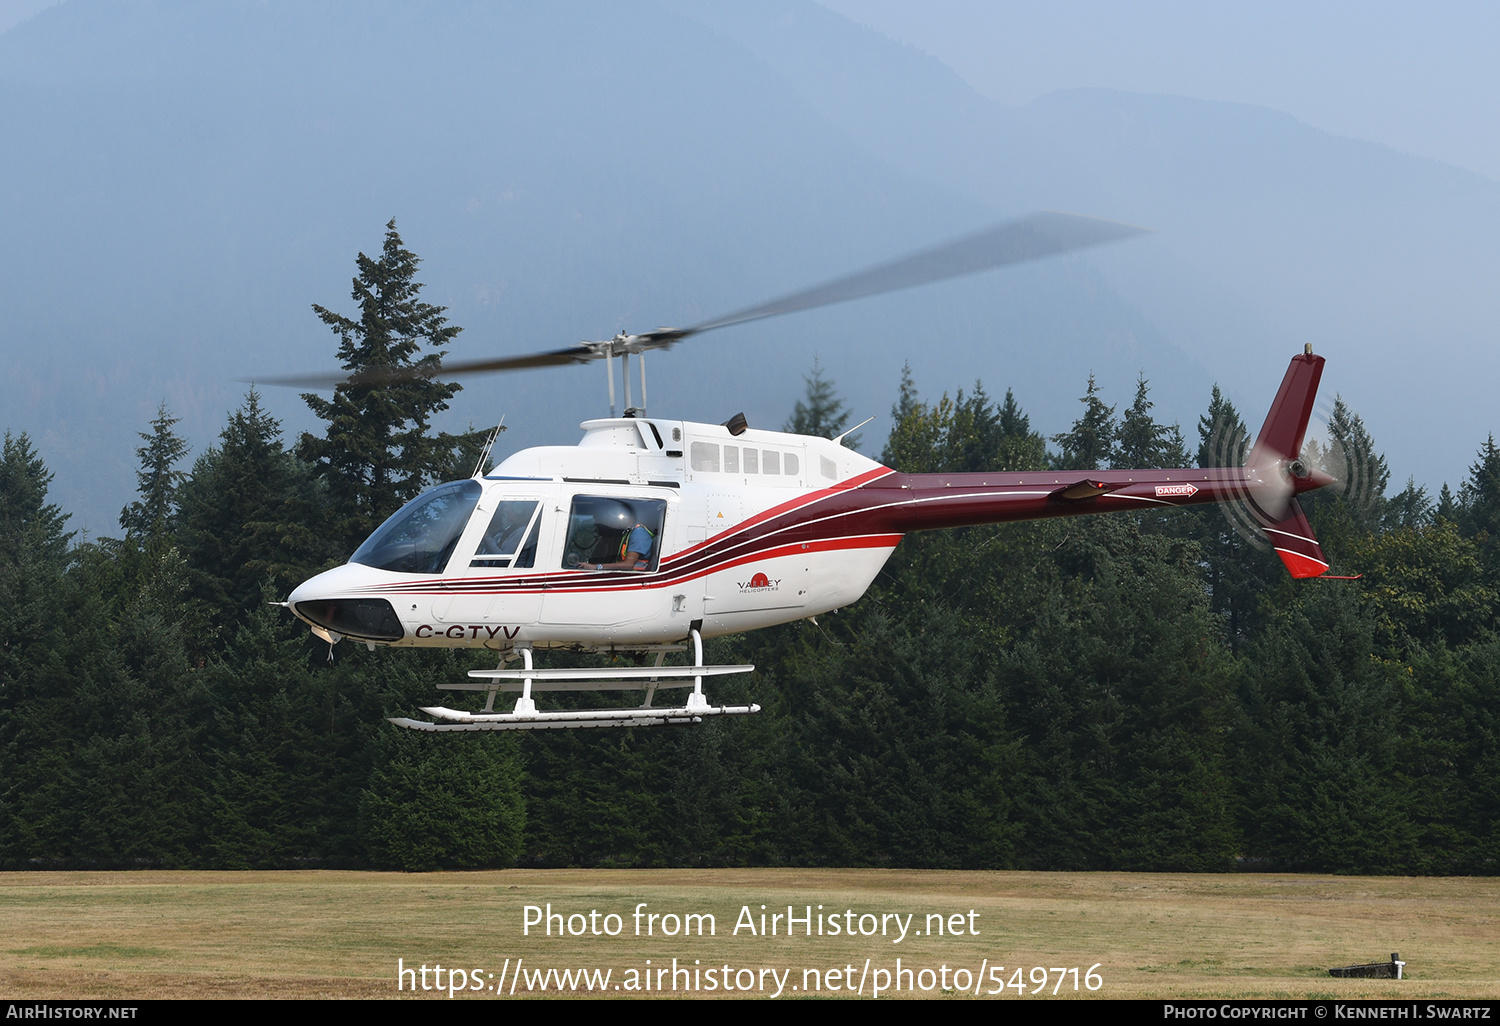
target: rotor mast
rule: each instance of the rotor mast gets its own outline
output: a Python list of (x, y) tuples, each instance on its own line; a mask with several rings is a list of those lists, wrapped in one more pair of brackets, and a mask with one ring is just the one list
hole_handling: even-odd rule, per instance
[[(597, 357), (601, 357), (605, 360), (608, 383), (610, 418), (617, 416), (617, 405), (613, 362), (616, 355), (621, 358), (624, 395), (624, 417), (642, 416), (646, 413), (647, 399), (646, 372), (644, 358), (645, 349), (652, 347), (653, 339), (649, 336), (629, 335), (621, 332), (606, 342), (589, 342), (581, 344)], [(640, 407), (634, 406), (630, 373), (630, 356), (636, 354), (639, 370), (641, 403)]]

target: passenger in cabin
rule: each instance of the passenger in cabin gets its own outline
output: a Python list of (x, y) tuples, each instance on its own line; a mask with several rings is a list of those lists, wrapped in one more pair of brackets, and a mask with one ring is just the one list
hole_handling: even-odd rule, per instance
[(511, 555), (521, 544), (521, 536), (529, 522), (536, 502), (501, 502), (492, 521), (480, 544), (477, 555)]
[[(573, 521), (578, 527), (592, 526), (592, 531), (585, 532), (600, 539), (590, 560), (576, 563), (577, 569), (645, 571), (650, 568), (655, 538), (653, 532), (639, 522), (634, 511), (625, 502), (599, 497), (575, 502)], [(603, 546), (613, 539), (619, 539), (615, 551), (601, 552)], [(588, 551), (584, 545), (579, 544), (579, 536), (575, 533), (575, 550)], [(591, 517), (592, 525), (580, 524), (582, 517)]]

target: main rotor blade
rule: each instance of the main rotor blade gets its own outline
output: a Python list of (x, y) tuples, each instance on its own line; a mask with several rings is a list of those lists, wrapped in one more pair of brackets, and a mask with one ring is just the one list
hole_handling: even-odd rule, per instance
[(516, 357), (438, 363), (408, 367), (369, 368), (357, 374), (347, 372), (265, 377), (256, 379), (258, 383), (288, 386), (324, 388), (347, 384), (370, 386), (443, 375), (468, 374), (518, 370), (587, 362), (595, 357), (587, 348), (572, 347), (567, 349)]
[(871, 296), (974, 273), (1001, 266), (1026, 262), (1148, 233), (1148, 229), (1122, 223), (1057, 212), (1043, 212), (996, 226), (969, 236), (682, 330), (680, 337), (755, 320)]
[(1043, 212), (1025, 217), (804, 290), (684, 329), (664, 328), (615, 340), (623, 343), (617, 350), (609, 343), (585, 343), (570, 348), (514, 357), (435, 364), (402, 368), (370, 368), (355, 375), (333, 374), (282, 376), (256, 379), (265, 384), (326, 388), (346, 384), (372, 386), (391, 382), (443, 376), (517, 370), (588, 362), (610, 355), (668, 347), (692, 335), (768, 317), (830, 305), (1056, 255), (1148, 233), (1149, 229), (1116, 222), (1058, 212)]

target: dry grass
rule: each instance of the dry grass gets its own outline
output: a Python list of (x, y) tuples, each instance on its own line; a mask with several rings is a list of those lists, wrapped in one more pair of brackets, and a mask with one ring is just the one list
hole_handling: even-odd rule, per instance
[[(792, 969), (786, 986), (801, 985), (804, 968), (871, 967), (980, 968), (982, 960), (1014, 967), (1100, 967), (1103, 997), (1192, 998), (1263, 997), (1500, 997), (1500, 879), (942, 872), (839, 870), (610, 870), (406, 875), (344, 872), (0, 873), (0, 992), (11, 998), (396, 997), (396, 960), (500, 973), (507, 959), (524, 958), (527, 967), (612, 969), (610, 995), (628, 970), (667, 964)], [(979, 936), (830, 937), (757, 937), (732, 931), (742, 905), (836, 911), (913, 913), (912, 930), (922, 930), (927, 913), (976, 913)], [(522, 936), (523, 905), (549, 903), (555, 911), (620, 913), (625, 930), (619, 937)], [(652, 912), (712, 912), (718, 920), (716, 937), (635, 937), (630, 914), (640, 901)], [(1334, 980), (1327, 966), (1382, 959), (1393, 950), (1410, 962), (1405, 982)]]

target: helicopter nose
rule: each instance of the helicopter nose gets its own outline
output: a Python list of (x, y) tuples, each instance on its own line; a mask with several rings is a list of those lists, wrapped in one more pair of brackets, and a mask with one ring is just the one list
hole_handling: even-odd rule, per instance
[(348, 593), (354, 589), (352, 577), (363, 577), (357, 572), (351, 574), (347, 565), (321, 574), (295, 588), (288, 600), (288, 605), (300, 618), (329, 632), (360, 640), (392, 642), (401, 640), (405, 635), (405, 630), (390, 602), (383, 598), (355, 597)]

